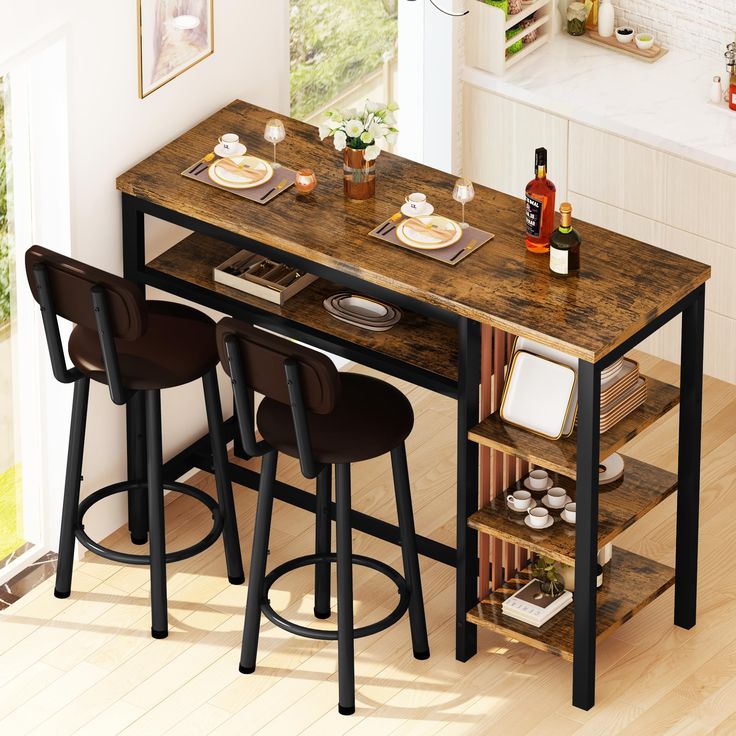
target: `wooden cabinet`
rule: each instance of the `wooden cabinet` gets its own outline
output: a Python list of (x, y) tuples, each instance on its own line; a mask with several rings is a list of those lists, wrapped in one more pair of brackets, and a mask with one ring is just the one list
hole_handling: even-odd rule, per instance
[(523, 197), (526, 184), (534, 175), (534, 150), (542, 145), (547, 148), (549, 177), (556, 184), (559, 202), (567, 194), (567, 119), (513, 101), (466, 83), (464, 93), (463, 173), (468, 178), (512, 196)]

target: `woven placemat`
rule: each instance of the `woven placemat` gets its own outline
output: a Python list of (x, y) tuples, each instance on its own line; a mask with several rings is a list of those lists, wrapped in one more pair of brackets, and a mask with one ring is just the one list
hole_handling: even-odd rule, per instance
[(396, 234), (396, 228), (403, 220), (410, 219), (399, 212), (386, 220), (368, 234), (385, 242), (402, 248), (415, 254), (431, 258), (451, 266), (455, 266), (493, 238), (494, 234), (470, 226), (464, 229), (461, 238), (455, 243), (447, 247), (431, 250), (409, 246), (401, 241)]
[(211, 179), (208, 172), (210, 164), (205, 165), (199, 162), (188, 167), (185, 171), (181, 172), (183, 176), (232, 193), (241, 197), (260, 204), (266, 204), (294, 184), (296, 172), (284, 166), (274, 169), (274, 174), (270, 180), (257, 187), (242, 189), (228, 187), (220, 184)]

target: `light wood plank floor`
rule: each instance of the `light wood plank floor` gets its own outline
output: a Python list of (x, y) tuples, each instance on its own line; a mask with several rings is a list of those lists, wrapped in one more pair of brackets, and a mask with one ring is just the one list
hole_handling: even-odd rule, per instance
[[(0, 734), (160, 735), (165, 734), (370, 735), (488, 734), (551, 736), (617, 734), (735, 734), (736, 730), (736, 569), (726, 557), (736, 541), (736, 387), (706, 378), (698, 627), (688, 632), (672, 626), (673, 592), (660, 598), (598, 647), (598, 706), (586, 713), (569, 706), (571, 667), (560, 659), (481, 630), (478, 655), (465, 665), (454, 661), (453, 576), (450, 568), (425, 560), (422, 566), (432, 657), (422, 662), (412, 659), (407, 619), (379, 635), (356, 642), (357, 712), (352, 718), (337, 715), (336, 644), (297, 639), (263, 622), (257, 674), (245, 677), (237, 672), (246, 587), (228, 586), (220, 546), (168, 569), (171, 635), (164, 642), (149, 639), (148, 570), (115, 565), (89, 555), (76, 566), (72, 597), (55, 600), (50, 579), (0, 615)], [(410, 395), (418, 421), (408, 445), (418, 531), (450, 544), (454, 538), (454, 408), (452, 402), (396, 381)], [(673, 565), (675, 501), (673, 497), (620, 537), (621, 545)], [(395, 517), (389, 464), (386, 457), (354, 467), (354, 507), (392, 521)], [(273, 521), (270, 566), (310, 550), (314, 536), (311, 515), (278, 502)], [(396, 593), (385, 579), (357, 567), (355, 585), (357, 621), (366, 622), (385, 615)], [(677, 420), (673, 413), (627, 449), (636, 456), (675, 470)], [(306, 623), (312, 608), (310, 570), (285, 576), (271, 594), (275, 607)], [(167, 504), (167, 537), (170, 548), (193, 542), (209, 520), (185, 497)], [(249, 551), (256, 493), (238, 488), (237, 503), (243, 550)], [(355, 552), (373, 555), (400, 568), (399, 549), (355, 532)], [(676, 383), (676, 367), (641, 355), (644, 371)], [(278, 476), (307, 488), (294, 461), (283, 461)], [(122, 529), (108, 541), (127, 550), (130, 546)], [(202, 475), (197, 484), (211, 491), (211, 478)]]

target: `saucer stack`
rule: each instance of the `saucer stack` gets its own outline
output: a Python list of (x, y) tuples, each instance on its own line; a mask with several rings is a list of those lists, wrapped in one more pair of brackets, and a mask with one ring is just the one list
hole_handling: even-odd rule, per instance
[(647, 379), (640, 375), (638, 362), (623, 357), (601, 373), (601, 406), (600, 421), (601, 433), (605, 433), (629, 414), (645, 403), (647, 395)]
[(367, 330), (379, 332), (388, 330), (399, 322), (402, 316), (402, 312), (399, 308), (362, 296), (346, 292), (336, 294), (325, 299), (323, 304), (328, 313), (339, 320)]

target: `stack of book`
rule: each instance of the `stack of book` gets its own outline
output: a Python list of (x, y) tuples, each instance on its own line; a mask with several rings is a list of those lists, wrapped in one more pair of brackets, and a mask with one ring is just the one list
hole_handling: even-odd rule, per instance
[(570, 591), (565, 591), (556, 597), (552, 597), (542, 592), (539, 581), (535, 579), (531, 581), (513, 595), (506, 599), (502, 604), (502, 614), (539, 628), (572, 602), (573, 596)]

